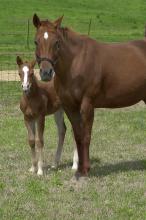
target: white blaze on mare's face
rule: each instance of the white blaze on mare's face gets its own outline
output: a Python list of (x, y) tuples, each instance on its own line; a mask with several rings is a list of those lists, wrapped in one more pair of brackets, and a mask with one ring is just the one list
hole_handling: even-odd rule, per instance
[(26, 66), (24, 66), (23, 69), (24, 75), (23, 86), (27, 86), (28, 80), (28, 76), (29, 68)]
[(48, 32), (45, 32), (44, 35), (44, 39), (46, 39), (47, 41), (48, 37)]

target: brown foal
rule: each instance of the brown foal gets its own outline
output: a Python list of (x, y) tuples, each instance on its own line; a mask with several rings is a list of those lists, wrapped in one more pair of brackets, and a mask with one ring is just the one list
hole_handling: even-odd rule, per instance
[[(55, 167), (59, 165), (65, 135), (66, 131), (66, 127), (64, 121), (63, 111), (61, 107), (61, 103), (55, 91), (54, 86), (54, 79), (49, 82), (41, 82), (37, 80), (34, 74), (34, 69), (35, 61), (29, 62), (23, 62), (21, 58), (18, 55), (17, 59), (17, 63), (19, 68), (19, 73), (22, 84), (23, 94), (21, 98), (20, 104), (20, 108), (24, 115), (24, 120), (28, 133), (28, 138), (29, 144), (31, 148), (32, 163), (32, 167), (30, 168), (30, 172), (37, 172), (38, 176), (43, 174), (43, 150), (44, 140), (43, 135), (44, 131), (45, 117), (47, 115), (54, 114), (56, 123), (58, 130), (58, 134), (59, 138), (58, 141), (58, 145), (55, 158)], [(74, 161), (72, 169), (77, 169), (78, 161), (78, 155), (75, 149), (73, 161)]]
[(55, 71), (55, 79), (54, 77), (55, 88), (59, 96), (65, 111), (72, 125), (78, 150), (79, 160), (78, 172), (76, 173), (78, 177), (87, 175), (90, 167), (89, 160), (89, 148), (94, 115), (94, 108), (118, 108), (132, 105), (142, 100), (146, 103), (146, 39), (131, 41), (127, 43), (102, 43), (90, 38), (90, 37), (78, 34), (67, 28), (61, 27), (62, 17), (53, 22), (47, 20), (42, 22), (36, 14), (33, 16), (33, 23), (36, 28), (35, 45), (36, 43), (36, 55), (37, 61), (40, 65), (40, 74), (43, 80), (49, 80), (52, 76), (53, 71)]

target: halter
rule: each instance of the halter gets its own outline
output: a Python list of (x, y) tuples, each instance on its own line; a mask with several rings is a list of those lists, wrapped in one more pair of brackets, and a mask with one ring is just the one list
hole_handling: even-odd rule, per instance
[(36, 54), (36, 59), (39, 65), (42, 61), (46, 61), (50, 63), (52, 63), (50, 64), (54, 67), (57, 62), (58, 59), (57, 59), (54, 61), (53, 61), (50, 59), (46, 57), (41, 57)]

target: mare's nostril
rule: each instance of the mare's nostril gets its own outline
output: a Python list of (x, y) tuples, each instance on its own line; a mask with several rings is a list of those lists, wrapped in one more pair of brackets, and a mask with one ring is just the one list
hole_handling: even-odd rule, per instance
[(51, 74), (53, 70), (51, 69), (50, 68), (49, 75)]

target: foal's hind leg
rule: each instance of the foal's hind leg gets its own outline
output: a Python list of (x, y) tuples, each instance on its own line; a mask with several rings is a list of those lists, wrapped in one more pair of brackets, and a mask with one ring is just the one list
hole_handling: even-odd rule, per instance
[(35, 141), (37, 148), (37, 154), (38, 164), (38, 168), (37, 175), (43, 175), (43, 154), (44, 140), (43, 136), (44, 130), (45, 117), (43, 116), (39, 116), (39, 117), (36, 121), (36, 126), (37, 124), (36, 129)]
[(64, 140), (66, 131), (66, 127), (64, 121), (64, 111), (61, 109), (57, 111), (54, 115), (55, 121), (57, 126), (58, 132), (58, 145), (55, 157), (54, 165), (56, 168), (59, 164), (60, 160), (63, 147)]
[(36, 157), (35, 144), (35, 120), (30, 120), (25, 117), (24, 116), (24, 120), (28, 133), (28, 140), (31, 150), (31, 155), (32, 165), (30, 169), (28, 170), (33, 173), (37, 171), (37, 161)]
[(75, 150), (74, 148), (73, 162), (72, 168), (73, 170), (77, 170), (78, 168), (78, 154), (76, 145), (74, 142)]

